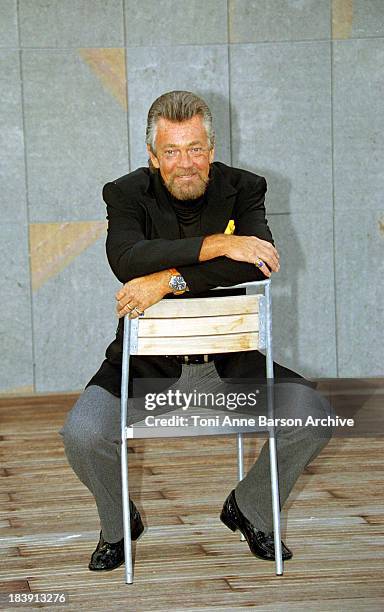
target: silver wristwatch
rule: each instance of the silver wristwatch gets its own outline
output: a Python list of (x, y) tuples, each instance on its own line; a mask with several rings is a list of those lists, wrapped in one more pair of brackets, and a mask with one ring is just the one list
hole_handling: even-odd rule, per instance
[(186, 281), (185, 280), (182, 275), (181, 275), (176, 271), (178, 270), (171, 269), (170, 271), (172, 275), (169, 281), (169, 286), (174, 295), (182, 294), (183, 293), (188, 290)]

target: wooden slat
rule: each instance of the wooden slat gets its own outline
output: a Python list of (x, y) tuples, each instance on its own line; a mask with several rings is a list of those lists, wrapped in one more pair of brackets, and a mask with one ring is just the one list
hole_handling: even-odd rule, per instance
[(146, 355), (166, 355), (199, 354), (208, 354), (224, 352), (229, 352), (257, 350), (259, 335), (256, 333), (226, 334), (215, 336), (185, 337), (173, 337), (139, 338), (137, 354)]
[(228, 315), (257, 313), (259, 309), (259, 295), (244, 295), (240, 296), (232, 296), (205, 298), (181, 299), (169, 299), (162, 300), (150, 307), (146, 310), (142, 319), (149, 318), (166, 318), (189, 317)]
[(257, 314), (247, 314), (245, 315), (235, 315), (213, 316), (193, 318), (189, 317), (166, 319), (167, 318), (142, 320), (139, 321), (139, 338), (144, 337), (153, 337), (180, 336), (184, 337), (200, 335), (208, 335), (212, 336), (222, 334), (252, 332), (258, 331), (259, 327), (259, 320)]

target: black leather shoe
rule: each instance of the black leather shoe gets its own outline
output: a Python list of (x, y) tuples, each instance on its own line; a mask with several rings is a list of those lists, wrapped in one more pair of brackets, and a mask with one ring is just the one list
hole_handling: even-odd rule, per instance
[[(88, 568), (93, 571), (109, 571), (114, 569), (123, 564), (125, 559), (124, 554), (124, 538), (115, 543), (109, 543), (105, 541), (101, 531), (98, 545), (93, 553)], [(144, 530), (144, 526), (139, 512), (133, 502), (130, 499), (130, 514), (131, 536), (132, 541), (137, 540)]]
[[(237, 504), (234, 489), (227, 498), (224, 504), (220, 517), (221, 521), (232, 531), (239, 529), (246, 539), (250, 549), (253, 554), (258, 557), (267, 560), (275, 560), (274, 539), (273, 532), (266, 534), (262, 531), (256, 529), (241, 512)], [(282, 541), (282, 555), (284, 561), (292, 558), (293, 554)]]

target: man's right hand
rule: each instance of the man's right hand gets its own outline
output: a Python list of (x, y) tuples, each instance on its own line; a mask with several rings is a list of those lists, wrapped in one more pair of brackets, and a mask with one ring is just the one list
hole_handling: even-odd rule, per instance
[(204, 238), (199, 257), (199, 261), (205, 261), (222, 255), (234, 260), (257, 264), (261, 261), (259, 268), (265, 276), (270, 277), (271, 271), (278, 272), (280, 268), (279, 259), (279, 254), (273, 245), (269, 242), (253, 236), (240, 236), (233, 234), (228, 235), (222, 234), (216, 234)]

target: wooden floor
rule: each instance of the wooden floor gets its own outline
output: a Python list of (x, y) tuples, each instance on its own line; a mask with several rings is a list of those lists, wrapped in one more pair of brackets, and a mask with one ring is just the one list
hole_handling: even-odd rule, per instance
[[(383, 438), (334, 438), (298, 481), (284, 512), (284, 539), (294, 552), (294, 558), (286, 563), (284, 577), (275, 577), (273, 564), (254, 558), (245, 543), (223, 525), (218, 518), (224, 498), (236, 483), (235, 438), (216, 437), (136, 441), (131, 444), (130, 467), (132, 494), (148, 527), (136, 547), (135, 582), (131, 587), (124, 584), (123, 567), (109, 573), (95, 574), (87, 569), (89, 558), (98, 540), (99, 524), (93, 498), (68, 466), (58, 431), (76, 397), (74, 395), (0, 399), (1, 438), (0, 499), (0, 592), (66, 592), (69, 598), (68, 610), (182, 611), (255, 609), (260, 610), (380, 611), (384, 609), (384, 560)], [(246, 440), (247, 466), (252, 465), (263, 440), (252, 436)], [(382, 403), (382, 394), (368, 400)]]

